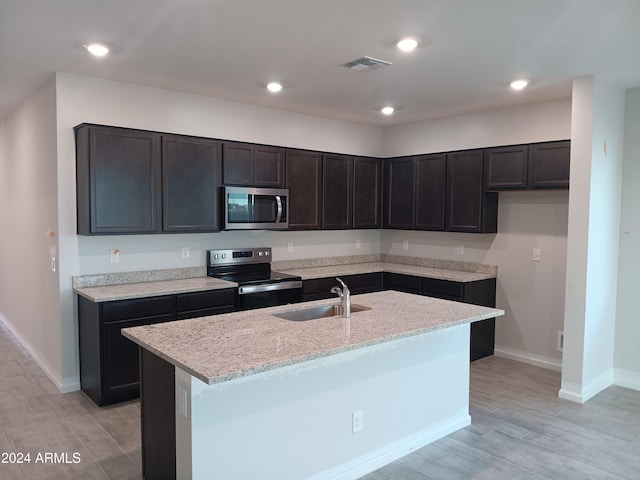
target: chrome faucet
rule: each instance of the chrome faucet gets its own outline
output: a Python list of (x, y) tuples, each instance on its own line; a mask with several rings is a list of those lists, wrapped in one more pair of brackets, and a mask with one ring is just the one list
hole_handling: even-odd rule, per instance
[(346, 318), (350, 318), (351, 308), (350, 292), (347, 286), (340, 278), (336, 277), (336, 279), (343, 287), (335, 286), (331, 288), (330, 292), (338, 295), (340, 299), (342, 308), (342, 316)]

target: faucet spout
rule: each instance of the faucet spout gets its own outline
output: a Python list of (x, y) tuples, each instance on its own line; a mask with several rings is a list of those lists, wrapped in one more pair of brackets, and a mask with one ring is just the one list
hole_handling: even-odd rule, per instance
[(340, 298), (342, 306), (342, 311), (343, 317), (348, 318), (350, 317), (351, 310), (351, 306), (350, 291), (346, 284), (338, 277), (335, 279), (341, 284), (342, 288), (336, 286), (331, 289), (331, 292), (338, 294)]

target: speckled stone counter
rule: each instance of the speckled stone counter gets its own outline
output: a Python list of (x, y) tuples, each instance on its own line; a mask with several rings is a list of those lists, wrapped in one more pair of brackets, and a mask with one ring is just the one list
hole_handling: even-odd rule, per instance
[(310, 279), (340, 276), (345, 275), (381, 272), (388, 272), (395, 273), (460, 282), (470, 282), (492, 278), (496, 278), (496, 273), (462, 271), (416, 265), (384, 262), (373, 262), (371, 263), (361, 263), (315, 267), (310, 267), (293, 269), (277, 270), (285, 273), (301, 276), (303, 280)]
[(123, 329), (124, 335), (146, 349), (208, 384), (213, 384), (311, 360), (419, 334), (503, 315), (503, 310), (390, 291), (352, 296), (352, 303), (370, 307), (370, 310), (352, 313), (351, 318), (333, 317), (297, 322), (273, 316), (283, 312), (336, 303), (332, 301), (323, 300), (256, 310), (245, 311), (187, 320)]
[(116, 285), (110, 285), (90, 287), (74, 287), (74, 292), (94, 302), (101, 302), (157, 296), (219, 289), (232, 288), (237, 287), (236, 283), (205, 276), (201, 277), (158, 281), (150, 281), (139, 283), (128, 283)]

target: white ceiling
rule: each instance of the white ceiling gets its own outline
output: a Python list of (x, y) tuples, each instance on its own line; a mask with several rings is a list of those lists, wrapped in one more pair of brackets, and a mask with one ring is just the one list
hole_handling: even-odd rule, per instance
[[(253, 104), (376, 125), (392, 125), (517, 103), (569, 97), (573, 77), (597, 74), (623, 88), (640, 87), (640, 0), (0, 0), (0, 118), (57, 71), (100, 77), (245, 102)], [(366, 73), (351, 71), (340, 65), (365, 55), (393, 62), (392, 66)], [(403, 34), (420, 37), (420, 48), (411, 54), (399, 52), (393, 42)], [(104, 41), (113, 52), (100, 60), (89, 55), (82, 46), (91, 41)], [(507, 85), (518, 76), (528, 78), (532, 84), (523, 92), (514, 92)], [(393, 117), (383, 117), (374, 109), (388, 102), (401, 108)], [(283, 82), (286, 88), (276, 96), (263, 88), (272, 79)]]

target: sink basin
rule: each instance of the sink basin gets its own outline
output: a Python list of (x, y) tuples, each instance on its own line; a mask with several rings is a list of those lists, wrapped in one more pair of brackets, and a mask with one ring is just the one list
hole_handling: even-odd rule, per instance
[[(342, 305), (323, 305), (300, 310), (295, 310), (273, 315), (287, 320), (296, 321), (303, 321), (342, 315)], [(351, 304), (351, 313), (367, 310), (371, 309), (368, 307), (356, 304)]]

